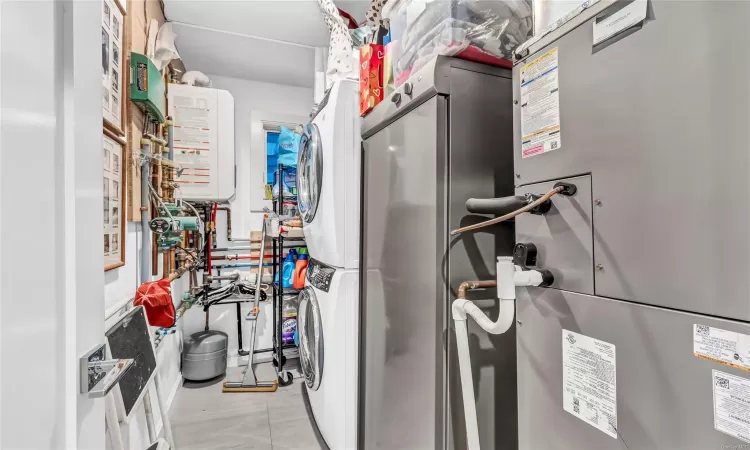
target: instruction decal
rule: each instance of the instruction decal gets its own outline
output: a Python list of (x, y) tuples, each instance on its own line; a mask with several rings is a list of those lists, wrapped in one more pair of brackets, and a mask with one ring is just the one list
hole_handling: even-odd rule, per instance
[(526, 158), (561, 148), (561, 135), (559, 101), (558, 62), (558, 49), (554, 48), (528, 64), (522, 67), (520, 71), (521, 111), (522, 158)]
[(562, 334), (563, 368), (563, 409), (613, 438), (617, 439), (616, 374), (616, 352), (615, 345), (563, 329)]
[(750, 371), (750, 336), (734, 332), (699, 324), (694, 324), (693, 334), (694, 348), (694, 356), (743, 370)]
[(750, 443), (750, 380), (715, 370), (713, 370), (713, 392), (714, 414), (714, 426), (716, 430), (746, 442)]
[(597, 18), (593, 24), (593, 44), (596, 45), (644, 21), (647, 17), (648, 5), (647, 0), (634, 0), (634, 1), (612, 14), (601, 19)]

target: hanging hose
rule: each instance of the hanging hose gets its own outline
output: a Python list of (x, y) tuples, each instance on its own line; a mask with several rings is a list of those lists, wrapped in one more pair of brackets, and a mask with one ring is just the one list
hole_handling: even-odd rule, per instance
[(523, 213), (528, 212), (539, 206), (554, 196), (564, 191), (567, 187), (560, 185), (554, 188), (541, 197), (523, 207), (502, 216), (476, 224), (460, 228), (453, 231), (449, 234), (452, 236), (468, 231), (479, 229), (505, 221), (515, 217)]

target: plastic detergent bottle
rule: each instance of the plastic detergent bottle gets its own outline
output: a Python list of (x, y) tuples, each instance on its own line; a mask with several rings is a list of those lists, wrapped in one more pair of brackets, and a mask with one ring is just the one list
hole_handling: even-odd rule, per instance
[(291, 250), (287, 255), (282, 265), (281, 276), (281, 284), (283, 288), (292, 288), (294, 279), (292, 278), (294, 277), (295, 265), (294, 255)]
[(306, 248), (301, 248), (299, 256), (295, 266), (293, 284), (294, 289), (300, 289), (304, 288), (305, 284), (305, 277), (308, 264), (308, 256)]
[(297, 296), (289, 296), (283, 300), (282, 311), (282, 345), (288, 345), (296, 343), (294, 338), (297, 328)]

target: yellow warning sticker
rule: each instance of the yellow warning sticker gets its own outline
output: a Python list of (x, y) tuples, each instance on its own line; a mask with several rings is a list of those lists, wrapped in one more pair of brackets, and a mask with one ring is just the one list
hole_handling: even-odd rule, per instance
[(522, 159), (562, 148), (561, 147), (560, 111), (559, 104), (558, 59), (558, 49), (554, 48), (538, 58), (521, 68), (520, 75), (522, 145)]

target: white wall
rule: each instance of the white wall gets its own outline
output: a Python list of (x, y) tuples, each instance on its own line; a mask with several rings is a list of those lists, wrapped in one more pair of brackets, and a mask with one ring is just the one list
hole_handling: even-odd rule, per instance
[(94, 2), (3, 2), (0, 20), (0, 81), (2, 116), (0, 136), (0, 332), (0, 431), (0, 448), (33, 449), (65, 448), (96, 449), (104, 447), (104, 401), (91, 399), (80, 393), (78, 357), (103, 340), (102, 314), (103, 256), (99, 240), (90, 238), (101, 232), (102, 162), (101, 91), (91, 87), (101, 85), (100, 5)]
[[(312, 89), (287, 86), (209, 75), (213, 81), (213, 87), (230, 91), (235, 99), (235, 138), (237, 173), (237, 194), (232, 204), (233, 232), (235, 237), (249, 238), (250, 230), (260, 230), (260, 215), (251, 213), (252, 209), (259, 210), (266, 202), (262, 201), (263, 168), (257, 165), (264, 161), (265, 147), (251, 149), (251, 111), (267, 111), (269, 115), (286, 114), (292, 118), (304, 121), (312, 106)], [(139, 283), (138, 272), (140, 245), (140, 224), (128, 222), (127, 226), (126, 247), (126, 265), (105, 273), (105, 292), (104, 303), (109, 310), (126, 300), (132, 298)], [(157, 349), (161, 384), (160, 392), (168, 408), (182, 381), (179, 366), (181, 333), (167, 336)], [(242, 363), (238, 358), (237, 331), (235, 305), (230, 305), (211, 308), (211, 329), (226, 331), (230, 335), (229, 346), (230, 366)], [(121, 426), (125, 448), (147, 448), (148, 436), (145, 419), (144, 406), (142, 402), (133, 413), (132, 420)], [(204, 326), (204, 316), (201, 308), (195, 308), (188, 311), (179, 328), (186, 333), (202, 330)], [(266, 326), (259, 330), (256, 348), (266, 348), (271, 346), (271, 334), (269, 316), (262, 313), (258, 323)], [(233, 246), (226, 239), (226, 215), (220, 212), (217, 217), (218, 237), (218, 247)], [(178, 306), (188, 280), (184, 277), (173, 285), (173, 299)], [(242, 320), (245, 349), (249, 343), (249, 322)], [(162, 429), (158, 408), (153, 412), (157, 422), (157, 430)], [(257, 196), (250, 195), (251, 186), (255, 186)], [(243, 318), (249, 308), (243, 304)], [(151, 397), (156, 399), (156, 393), (152, 386)], [(248, 246), (247, 241), (235, 245)], [(116, 316), (107, 323), (114, 323)]]
[[(257, 129), (260, 123), (259, 119), (279, 120), (305, 124), (313, 103), (313, 89), (246, 80), (209, 74), (214, 88), (227, 90), (233, 95), (235, 102), (235, 139), (237, 174), (237, 185), (236, 196), (231, 204), (232, 214), (232, 230), (234, 237), (248, 239), (251, 231), (260, 231), (263, 206), (271, 206), (270, 202), (263, 200), (263, 192), (265, 168), (265, 142), (252, 139), (251, 127)], [(210, 328), (226, 332), (229, 336), (228, 354), (231, 365), (243, 364), (247, 361), (238, 361), (236, 310), (234, 304), (212, 308), (210, 312)], [(256, 335), (256, 348), (269, 348), (271, 344), (270, 304), (267, 304), (258, 319), (258, 331)], [(183, 325), (185, 334), (204, 330), (205, 316), (201, 308), (193, 308), (186, 313)], [(247, 246), (248, 242), (233, 243), (226, 240), (226, 215), (220, 211), (217, 216), (217, 247)], [(242, 319), (244, 348), (249, 345), (250, 322)], [(243, 304), (242, 312), (244, 318), (249, 308)]]
[[(249, 238), (250, 231), (260, 231), (260, 216), (251, 214), (252, 211), (258, 211), (271, 203), (262, 201), (263, 183), (261, 176), (265, 171), (265, 146), (256, 149), (251, 146), (251, 113), (268, 113), (268, 116), (277, 117), (281, 115), (306, 123), (308, 115), (313, 106), (313, 90), (309, 88), (280, 85), (213, 75), (209, 75), (213, 83), (212, 87), (229, 91), (235, 99), (235, 139), (237, 174), (237, 193), (232, 205), (232, 227), (234, 236), (240, 238)], [(218, 244), (222, 248), (225, 243), (220, 240)]]
[[(125, 265), (104, 273), (104, 312), (99, 315), (102, 319), (109, 318), (104, 323), (105, 329), (111, 326), (125, 313), (126, 309), (118, 310), (118, 306), (133, 298), (136, 290), (142, 280), (138, 279), (138, 272), (141, 243), (140, 223), (127, 221), (125, 243)], [(163, 338), (157, 350), (158, 375), (160, 382), (160, 393), (168, 409), (182, 381), (179, 369), (181, 332)], [(142, 400), (135, 408), (127, 422), (120, 425), (122, 437), (125, 448), (146, 449), (151, 443), (148, 435), (144, 405)], [(179, 306), (187, 285), (187, 277), (172, 284), (172, 292), (175, 305)], [(153, 410), (157, 433), (161, 431), (163, 426), (158, 405), (156, 404), (157, 394), (153, 382), (149, 390), (154, 403)], [(97, 2), (87, 2), (99, 7), (98, 17), (101, 17), (101, 4)], [(112, 448), (109, 438), (106, 438), (106, 448)], [(122, 4), (126, 5), (125, 0), (121, 0)], [(159, 266), (159, 274), (163, 272)], [(160, 266), (162, 259), (158, 259)], [(96, 446), (97, 450), (103, 446)], [(99, 105), (99, 115), (101, 110)]]

